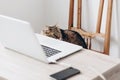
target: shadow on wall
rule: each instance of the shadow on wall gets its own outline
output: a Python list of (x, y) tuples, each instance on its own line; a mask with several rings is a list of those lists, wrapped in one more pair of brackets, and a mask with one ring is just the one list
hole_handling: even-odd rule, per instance
[(6, 79), (0, 76), (0, 80), (9, 80), (7, 79)]
[(113, 15), (112, 19), (111, 32), (111, 41), (110, 52), (111, 54), (109, 55), (120, 58), (120, 34), (119, 36), (120, 30), (119, 25), (120, 25), (119, 21), (120, 17), (119, 18), (120, 15), (119, 14), (120, 10), (118, 10), (120, 6), (118, 5), (120, 2), (119, 0), (114, 0), (113, 7)]
[(120, 4), (120, 0), (117, 0), (116, 3), (116, 10), (117, 14), (116, 12), (117, 24), (117, 30), (118, 38), (118, 42), (117, 42), (119, 46), (118, 45), (119, 49), (119, 59), (120, 57), (120, 34), (119, 36), (120, 30), (120, 22), (119, 24), (120, 20), (120, 8), (119, 10), (120, 5), (118, 4)]

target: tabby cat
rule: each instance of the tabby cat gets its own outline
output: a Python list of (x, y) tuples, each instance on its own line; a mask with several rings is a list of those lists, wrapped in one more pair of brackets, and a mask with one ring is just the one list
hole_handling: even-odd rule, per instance
[(68, 42), (78, 45), (82, 46), (83, 48), (87, 48), (87, 46), (84, 40), (80, 34), (74, 31), (70, 30), (64, 30), (59, 28), (55, 25), (53, 26), (46, 26), (46, 28), (42, 30), (43, 35), (44, 35), (54, 38), (62, 40)]

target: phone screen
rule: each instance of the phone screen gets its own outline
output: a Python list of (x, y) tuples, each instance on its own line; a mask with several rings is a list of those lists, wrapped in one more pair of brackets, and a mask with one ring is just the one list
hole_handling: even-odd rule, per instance
[(55, 79), (58, 80), (64, 80), (75, 75), (80, 73), (81, 72), (77, 69), (70, 67), (66, 69), (51, 75), (50, 76)]

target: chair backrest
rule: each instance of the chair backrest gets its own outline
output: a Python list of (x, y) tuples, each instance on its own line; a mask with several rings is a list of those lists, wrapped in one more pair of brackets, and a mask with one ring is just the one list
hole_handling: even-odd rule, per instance
[(74, 30), (78, 32), (83, 36), (84, 36), (86, 42), (88, 46), (88, 49), (91, 49), (91, 39), (92, 39), (97, 36), (104, 38), (104, 51), (102, 53), (109, 55), (110, 41), (111, 24), (112, 12), (112, 10), (113, 0), (107, 0), (108, 2), (107, 14), (106, 23), (105, 33), (104, 34), (99, 31), (101, 31), (101, 27), (102, 17), (104, 5), (104, 0), (100, 0), (100, 3), (98, 12), (98, 16), (96, 28), (96, 32), (91, 33), (86, 31), (81, 28), (81, 21), (82, 7), (82, 0), (78, 0), (77, 4), (78, 2), (77, 9), (77, 27), (75, 27), (73, 21), (74, 23), (74, 0), (70, 0), (69, 16), (68, 29), (70, 30)]

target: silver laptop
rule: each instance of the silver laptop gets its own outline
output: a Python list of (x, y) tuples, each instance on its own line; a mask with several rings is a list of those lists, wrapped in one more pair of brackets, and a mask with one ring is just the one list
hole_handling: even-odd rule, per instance
[(38, 34), (33, 32), (33, 30), (31, 26), (28, 22), (17, 19), (11, 17), (0, 15), (0, 42), (2, 43), (4, 47), (18, 52), (31, 57), (47, 63), (53, 62), (59, 59), (69, 55), (77, 51), (82, 49), (82, 47), (80, 46), (69, 43), (52, 38)]

